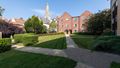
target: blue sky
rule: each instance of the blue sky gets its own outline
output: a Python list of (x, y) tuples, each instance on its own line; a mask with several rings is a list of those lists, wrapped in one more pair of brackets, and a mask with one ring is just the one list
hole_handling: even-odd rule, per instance
[[(63, 14), (65, 11), (69, 13), (73, 16), (78, 16), (86, 10), (88, 10), (92, 12), (93, 13), (95, 13), (99, 11), (99, 10), (103, 10), (104, 9), (109, 8), (110, 4), (109, 5), (109, 1), (105, 0), (48, 0), (48, 1), (50, 8), (50, 13), (52, 17), (56, 17), (55, 16)], [(31, 16), (34, 15), (40, 16), (44, 16), (44, 11), (47, 0), (0, 0), (0, 6), (4, 7), (5, 8), (4, 17), (9, 18), (18, 18), (22, 17), (26, 19)]]

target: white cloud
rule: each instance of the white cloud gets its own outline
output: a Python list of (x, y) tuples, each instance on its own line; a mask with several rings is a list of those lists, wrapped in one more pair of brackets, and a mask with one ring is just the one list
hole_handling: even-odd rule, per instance
[[(43, 9), (34, 9), (33, 12), (34, 12), (40, 15), (40, 16), (44, 16), (45, 14), (45, 10)], [(52, 11), (50, 11), (50, 15), (51, 17), (55, 17), (59, 14)]]

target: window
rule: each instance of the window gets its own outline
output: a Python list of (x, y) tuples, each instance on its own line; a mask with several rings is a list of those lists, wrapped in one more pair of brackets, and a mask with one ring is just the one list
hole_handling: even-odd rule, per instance
[(70, 25), (66, 24), (66, 28), (70, 27), (68, 26)]
[(77, 27), (77, 24), (74, 24), (74, 27)]
[(76, 20), (77, 22), (78, 18), (73, 18), (75, 22)]
[(66, 21), (70, 20), (68, 19), (70, 18), (66, 18)]
[(63, 28), (63, 25), (62, 26)]
[(74, 30), (75, 34), (77, 31), (78, 30)]

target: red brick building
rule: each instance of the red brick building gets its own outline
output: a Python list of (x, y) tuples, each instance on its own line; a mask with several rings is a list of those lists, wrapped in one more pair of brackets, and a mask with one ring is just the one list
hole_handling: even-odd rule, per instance
[(57, 27), (58, 32), (62, 32), (69, 31), (72, 33), (77, 32), (86, 32), (87, 30), (87, 23), (86, 23), (89, 18), (92, 14), (90, 11), (85, 11), (85, 12), (80, 15), (81, 16), (76, 16), (72, 17), (69, 13), (65, 12), (62, 16), (58, 17), (57, 18), (57, 24), (58, 22)]

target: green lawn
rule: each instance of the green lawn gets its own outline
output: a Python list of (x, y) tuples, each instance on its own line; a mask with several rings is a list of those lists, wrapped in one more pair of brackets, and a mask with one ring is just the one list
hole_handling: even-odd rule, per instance
[(0, 53), (0, 68), (74, 68), (76, 64), (76, 62), (72, 60), (66, 58), (53, 56), (44, 55), (40, 54), (36, 54), (23, 52), (12, 50), (4, 53)]
[(40, 35), (39, 38), (39, 42), (36, 44), (32, 46), (39, 47), (47, 48), (56, 49), (64, 49), (68, 46), (66, 46), (67, 44), (66, 43), (66, 39), (64, 35), (65, 34), (58, 34), (54, 35)]
[(120, 63), (115, 63), (114, 61), (111, 65), (111, 68), (120, 68)]
[(94, 41), (95, 37), (96, 36), (86, 35), (82, 35), (75, 34), (71, 35), (71, 36), (74, 41), (78, 46), (83, 48), (90, 49)]

